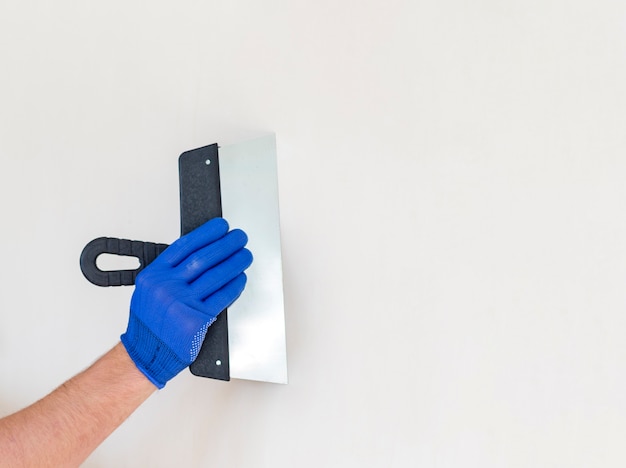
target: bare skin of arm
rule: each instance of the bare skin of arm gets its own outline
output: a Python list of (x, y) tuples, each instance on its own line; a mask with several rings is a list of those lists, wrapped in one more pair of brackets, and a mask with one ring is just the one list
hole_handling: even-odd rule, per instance
[(118, 344), (86, 370), (69, 380), (43, 399), (16, 413), (0, 420), (0, 467), (75, 467), (80, 465), (105, 438), (109, 435), (143, 402), (157, 389), (136, 367), (122, 344)]

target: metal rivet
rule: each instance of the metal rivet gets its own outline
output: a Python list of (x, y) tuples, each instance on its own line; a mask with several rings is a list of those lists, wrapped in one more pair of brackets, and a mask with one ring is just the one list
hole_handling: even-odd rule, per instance
[(207, 159), (205, 162), (206, 165), (210, 165), (211, 163), (210, 159)]
[(217, 366), (221, 366), (222, 363), (221, 360), (217, 360), (216, 363)]

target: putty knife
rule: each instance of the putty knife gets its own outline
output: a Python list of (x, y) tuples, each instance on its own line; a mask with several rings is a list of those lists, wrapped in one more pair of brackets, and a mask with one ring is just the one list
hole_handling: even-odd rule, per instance
[[(189, 368), (194, 375), (224, 380), (235, 378), (287, 384), (287, 371), (277, 177), (276, 148), (274, 135), (242, 143), (221, 147), (215, 144), (185, 152), (179, 158), (181, 222), (181, 236), (212, 218), (223, 215), (233, 227), (241, 228), (249, 234), (248, 247), (254, 254), (254, 264), (247, 270), (248, 282), (244, 292), (228, 311), (223, 311), (209, 330), (197, 359)], [(137, 274), (168, 246), (163, 244), (102, 237), (89, 242), (82, 251), (80, 263), (82, 272), (89, 281), (100, 286), (133, 285)], [(97, 257), (104, 253), (139, 258), (140, 267), (133, 270), (102, 271), (96, 264)]]

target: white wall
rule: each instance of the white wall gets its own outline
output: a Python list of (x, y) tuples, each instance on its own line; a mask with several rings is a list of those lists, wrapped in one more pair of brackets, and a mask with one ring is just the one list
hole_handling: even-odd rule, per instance
[(626, 5), (611, 1), (284, 1), (20, 2), (11, 0), (0, 3), (0, 260), (0, 414), (6, 414), (36, 400), (105, 352), (125, 329), (130, 289), (100, 289), (85, 282), (77, 265), (83, 244), (100, 234), (170, 243), (178, 234), (177, 156), (182, 151), (216, 141), (225, 144), (276, 131), (278, 142), (290, 385), (284, 386), (237, 381), (228, 384), (181, 375), (151, 399), (85, 462), (87, 467), (486, 467), (623, 466), (626, 462), (626, 213)]

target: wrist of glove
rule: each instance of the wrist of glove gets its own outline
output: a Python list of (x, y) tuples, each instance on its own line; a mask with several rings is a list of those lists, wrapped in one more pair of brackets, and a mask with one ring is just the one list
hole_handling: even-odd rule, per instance
[(230, 231), (227, 222), (221, 218), (215, 218), (172, 244), (137, 276), (131, 301), (128, 327), (121, 340), (134, 363), (152, 383), (161, 388), (172, 378), (193, 362), (196, 358), (208, 329), (220, 313), (237, 299), (244, 289), (246, 282), (245, 270), (252, 264), (252, 255), (245, 247), (247, 240), (246, 233), (237, 229)]

